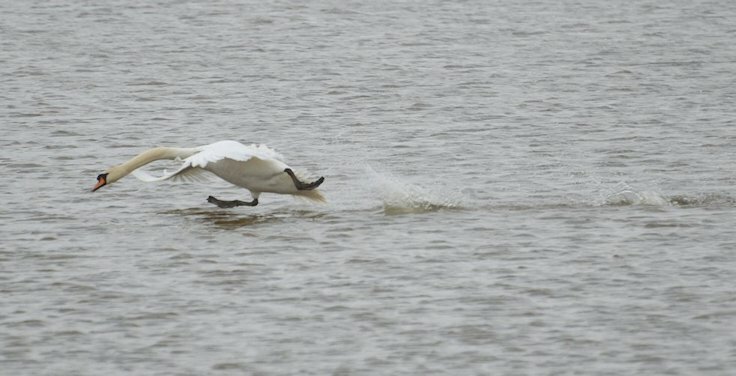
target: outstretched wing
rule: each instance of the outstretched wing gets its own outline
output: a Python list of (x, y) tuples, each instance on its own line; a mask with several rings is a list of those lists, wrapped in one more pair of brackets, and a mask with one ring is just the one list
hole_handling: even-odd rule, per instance
[(201, 151), (183, 160), (181, 167), (170, 173), (166, 173), (159, 177), (155, 177), (140, 169), (133, 171), (133, 175), (139, 179), (148, 182), (153, 182), (166, 180), (207, 182), (212, 175), (207, 166), (226, 159), (243, 162), (254, 161), (259, 161), (245, 170), (258, 173), (261, 168), (274, 167), (283, 169), (287, 166), (283, 161), (283, 157), (275, 151), (264, 145), (255, 145), (246, 146), (235, 141), (222, 141), (199, 147)]
[(214, 163), (223, 159), (230, 159), (244, 162), (253, 158), (257, 158), (265, 161), (272, 160), (276, 160), (283, 163), (284, 158), (278, 153), (265, 145), (254, 145), (247, 146), (235, 141), (222, 141), (201, 147), (202, 151), (187, 158), (185, 161), (189, 161), (193, 167), (205, 168), (210, 163)]
[(163, 175), (158, 177), (152, 175), (141, 169), (134, 170), (132, 173), (137, 179), (147, 182), (154, 182), (168, 180), (190, 182), (200, 182), (205, 183), (211, 181), (212, 174), (206, 170), (196, 167), (192, 167), (190, 163), (184, 163), (180, 168), (170, 173), (165, 171)]

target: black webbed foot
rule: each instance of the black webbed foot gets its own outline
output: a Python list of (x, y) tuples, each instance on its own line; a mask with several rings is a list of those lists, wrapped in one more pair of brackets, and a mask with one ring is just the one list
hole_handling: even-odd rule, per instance
[(256, 206), (258, 203), (258, 199), (254, 198), (251, 202), (247, 202), (238, 200), (224, 201), (226, 200), (220, 200), (212, 196), (207, 197), (207, 202), (211, 203), (221, 208), (231, 208), (241, 206)]
[(305, 183), (299, 180), (291, 169), (288, 168), (283, 171), (288, 174), (291, 178), (294, 183), (297, 190), (312, 190), (320, 186), (324, 181), (324, 177), (321, 177), (315, 181), (311, 183)]

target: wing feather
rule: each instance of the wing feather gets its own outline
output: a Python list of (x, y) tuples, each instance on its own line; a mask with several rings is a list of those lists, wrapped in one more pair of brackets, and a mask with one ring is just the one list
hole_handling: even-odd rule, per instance
[(277, 160), (284, 163), (284, 156), (264, 145), (258, 145), (254, 144), (247, 146), (234, 141), (221, 141), (213, 144), (200, 147), (202, 151), (187, 158), (185, 161), (189, 161), (193, 167), (205, 168), (207, 164), (216, 162), (225, 158), (244, 162), (249, 160), (254, 157), (263, 160)]
[(200, 151), (184, 159), (181, 166), (176, 170), (170, 173), (165, 171), (163, 175), (156, 177), (141, 169), (134, 170), (132, 174), (142, 181), (153, 182), (168, 180), (179, 181), (185, 181), (208, 182), (210, 177), (217, 175), (228, 180), (225, 176), (234, 176), (232, 171), (220, 171), (216, 164), (221, 161), (225, 162), (225, 166), (230, 165), (224, 160), (230, 160), (238, 162), (248, 162), (248, 167), (242, 169), (248, 171), (247, 175), (263, 175), (264, 179), (273, 176), (274, 171), (278, 172), (287, 166), (283, 161), (283, 157), (278, 153), (265, 145), (253, 145), (247, 146), (234, 141), (222, 141), (199, 147)]
[(140, 180), (147, 182), (155, 182), (167, 180), (177, 181), (206, 183), (211, 181), (212, 174), (206, 170), (196, 167), (192, 167), (190, 163), (185, 162), (180, 168), (170, 173), (165, 170), (163, 176), (154, 176), (141, 169), (137, 169), (132, 172), (133, 175)]

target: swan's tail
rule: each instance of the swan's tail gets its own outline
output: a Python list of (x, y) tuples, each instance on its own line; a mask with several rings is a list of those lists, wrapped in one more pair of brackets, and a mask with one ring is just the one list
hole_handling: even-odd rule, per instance
[(326, 199), (318, 189), (314, 189), (312, 190), (303, 190), (297, 191), (294, 195), (308, 200), (317, 203), (326, 203)]

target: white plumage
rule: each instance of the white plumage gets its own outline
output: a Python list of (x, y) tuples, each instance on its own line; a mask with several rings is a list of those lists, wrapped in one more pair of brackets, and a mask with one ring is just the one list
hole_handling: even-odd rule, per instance
[[(213, 174), (230, 183), (249, 190), (256, 201), (261, 193), (266, 192), (297, 195), (315, 201), (324, 201), (324, 197), (315, 188), (322, 182), (323, 178), (311, 184), (302, 183), (300, 179), (284, 161), (283, 156), (265, 145), (254, 145), (247, 146), (235, 141), (228, 140), (193, 148), (176, 148), (162, 147), (151, 149), (122, 164), (109, 169), (105, 174), (101, 174), (103, 181), (95, 189), (118, 180), (131, 172), (140, 180), (151, 182), (167, 180), (196, 181), (206, 180), (205, 174)], [(138, 168), (159, 159), (175, 159), (183, 161), (177, 170), (159, 177), (152, 176)]]

